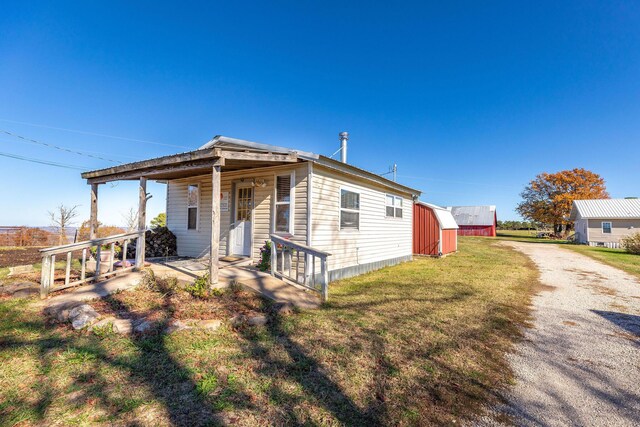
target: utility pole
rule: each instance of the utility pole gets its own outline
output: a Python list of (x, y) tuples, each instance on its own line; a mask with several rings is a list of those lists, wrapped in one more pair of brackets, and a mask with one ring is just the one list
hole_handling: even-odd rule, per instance
[(396, 182), (397, 180), (397, 165), (398, 164), (394, 163), (392, 173), (393, 171), (393, 181)]

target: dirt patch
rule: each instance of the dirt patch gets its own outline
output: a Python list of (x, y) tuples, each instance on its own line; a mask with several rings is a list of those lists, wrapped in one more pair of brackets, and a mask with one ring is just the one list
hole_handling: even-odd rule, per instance
[(40, 247), (0, 247), (0, 268), (22, 265), (31, 265), (42, 261), (42, 257), (39, 251)]
[(579, 326), (579, 324), (575, 322), (571, 321), (563, 321), (562, 323), (569, 326)]

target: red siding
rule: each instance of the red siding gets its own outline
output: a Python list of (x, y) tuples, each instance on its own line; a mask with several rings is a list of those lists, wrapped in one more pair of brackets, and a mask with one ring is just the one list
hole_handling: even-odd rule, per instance
[(442, 253), (445, 254), (457, 251), (457, 229), (449, 229), (447, 230), (442, 230), (442, 238), (443, 242), (442, 247)]
[(463, 225), (458, 228), (458, 235), (463, 236), (475, 236), (496, 237), (496, 229), (495, 225), (485, 226), (473, 226)]
[[(440, 230), (438, 221), (432, 209), (426, 206), (414, 203), (413, 214), (413, 253), (416, 254), (437, 256), (439, 253)], [(442, 253), (446, 254), (457, 250), (456, 244), (457, 240), (456, 235), (456, 230), (442, 230), (442, 236), (443, 242), (442, 249)]]

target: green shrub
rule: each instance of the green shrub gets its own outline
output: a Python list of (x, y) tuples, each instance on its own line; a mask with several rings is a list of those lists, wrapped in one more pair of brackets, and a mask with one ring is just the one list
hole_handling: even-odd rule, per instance
[(640, 231), (629, 236), (625, 237), (621, 241), (622, 247), (628, 252), (634, 254), (640, 255)]
[(210, 293), (209, 275), (208, 273), (203, 276), (199, 277), (192, 283), (187, 285), (185, 288), (186, 291), (196, 298), (205, 299), (209, 297)]
[(261, 271), (270, 271), (271, 267), (271, 246), (272, 242), (266, 240), (264, 246), (260, 250), (260, 260), (256, 267)]

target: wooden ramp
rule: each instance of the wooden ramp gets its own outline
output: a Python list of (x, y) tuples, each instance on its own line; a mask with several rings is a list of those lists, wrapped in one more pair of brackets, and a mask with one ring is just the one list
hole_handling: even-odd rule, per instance
[[(225, 266), (221, 265), (219, 272), (219, 281), (223, 284), (239, 283), (249, 290), (253, 290), (278, 303), (290, 304), (303, 309), (310, 309), (319, 307), (321, 303), (319, 294), (313, 291), (291, 283), (281, 280), (247, 265), (232, 264)], [(158, 275), (175, 276), (178, 280), (190, 282), (206, 274), (208, 270), (192, 270), (186, 266), (193, 267), (193, 264), (180, 265), (179, 263), (167, 262), (151, 262), (150, 268)]]

